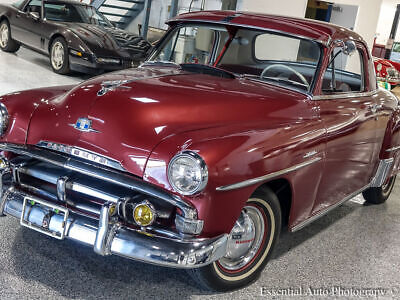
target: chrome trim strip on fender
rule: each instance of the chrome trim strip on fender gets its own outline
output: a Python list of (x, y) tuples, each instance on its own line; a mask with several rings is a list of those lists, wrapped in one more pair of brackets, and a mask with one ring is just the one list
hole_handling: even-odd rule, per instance
[(305, 220), (294, 226), (290, 229), (291, 233), (299, 230), (303, 228), (318, 219), (347, 201), (359, 194), (365, 190), (370, 187), (370, 183), (362, 188), (354, 192), (347, 196), (342, 200), (328, 207), (324, 210), (319, 212)]
[(386, 152), (393, 152), (399, 150), (400, 150), (400, 146), (394, 146), (394, 147), (387, 149)]
[(217, 187), (216, 190), (219, 191), (227, 191), (241, 188), (256, 184), (277, 177), (297, 170), (317, 162), (321, 160), (323, 158), (319, 157), (317, 157), (312, 159), (293, 166), (282, 170), (278, 171), (259, 177), (247, 180), (237, 183), (229, 185)]
[(376, 89), (376, 90), (368, 92), (364, 92), (348, 93), (341, 93), (329, 95), (320, 95), (314, 96), (313, 95), (312, 100), (329, 100), (333, 99), (350, 98), (355, 98), (372, 96), (376, 94), (379, 90), (380, 89)]

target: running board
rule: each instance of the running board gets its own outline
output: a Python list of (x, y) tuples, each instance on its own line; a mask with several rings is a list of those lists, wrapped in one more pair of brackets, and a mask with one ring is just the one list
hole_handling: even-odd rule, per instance
[(328, 207), (324, 210), (319, 212), (305, 220), (289, 229), (291, 233), (292, 232), (295, 232), (305, 227), (316, 220), (333, 210), (344, 203), (348, 201), (365, 190), (370, 187), (370, 183), (364, 187), (354, 192), (346, 197), (342, 200)]
[(393, 158), (386, 159), (380, 160), (375, 175), (372, 179), (370, 183), (359, 190), (352, 193), (339, 202), (332, 205), (328, 207), (324, 210), (320, 211), (314, 215), (296, 225), (289, 229), (290, 232), (294, 232), (301, 229), (323, 216), (337, 207), (341, 205), (370, 187), (379, 187), (383, 185), (386, 181), (390, 173), (394, 160)]

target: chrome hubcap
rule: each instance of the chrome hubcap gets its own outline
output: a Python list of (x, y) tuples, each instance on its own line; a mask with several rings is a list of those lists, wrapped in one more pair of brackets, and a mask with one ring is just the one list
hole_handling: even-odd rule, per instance
[(0, 28), (0, 46), (4, 48), (5, 47), (6, 47), (8, 42), (9, 30), (7, 24), (3, 23)]
[(240, 216), (232, 230), (228, 239), (227, 254), (218, 261), (223, 268), (233, 271), (238, 270), (250, 262), (256, 255), (262, 243), (265, 229), (265, 224), (264, 219), (260, 211), (256, 208), (252, 206), (246, 206), (243, 210)]
[(54, 69), (59, 70), (63, 67), (64, 61), (64, 48), (62, 44), (63, 43), (57, 42), (53, 45), (52, 49), (51, 58), (52, 65)]

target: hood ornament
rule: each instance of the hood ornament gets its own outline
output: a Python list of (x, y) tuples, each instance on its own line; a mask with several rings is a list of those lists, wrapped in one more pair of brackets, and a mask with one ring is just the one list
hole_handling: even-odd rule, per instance
[(92, 128), (92, 122), (90, 119), (86, 118), (78, 118), (78, 119), (75, 124), (69, 124), (69, 126), (71, 126), (80, 131), (85, 132), (92, 132), (99, 133), (99, 131)]
[(109, 92), (118, 89), (118, 88), (131, 89), (131, 87), (123, 86), (125, 84), (129, 82), (131, 82), (131, 80), (116, 80), (114, 81), (105, 81), (101, 83), (102, 88), (97, 92), (97, 96), (103, 96)]

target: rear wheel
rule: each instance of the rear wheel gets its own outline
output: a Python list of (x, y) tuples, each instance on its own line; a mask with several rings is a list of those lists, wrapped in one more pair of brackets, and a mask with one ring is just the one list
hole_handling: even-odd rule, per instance
[(60, 37), (57, 37), (53, 42), (50, 49), (50, 60), (53, 71), (56, 73), (64, 75), (70, 73), (69, 60), (68, 51), (68, 47), (66, 42), (64, 38)]
[(196, 269), (189, 270), (191, 277), (205, 289), (217, 291), (227, 291), (237, 289), (247, 285), (256, 280), (270, 258), (277, 241), (279, 237), (281, 225), (281, 211), (279, 202), (275, 194), (270, 189), (266, 188), (261, 191), (256, 192), (248, 201), (242, 211), (240, 216), (232, 230), (229, 237), (226, 255), (217, 261), (207, 266)]
[(380, 187), (373, 187), (369, 188), (363, 192), (363, 196), (367, 203), (374, 204), (381, 204), (385, 202), (388, 198), (389, 197), (394, 186), (395, 181), (397, 176), (393, 176), (387, 180), (385, 184)]
[(4, 20), (0, 23), (0, 49), (6, 52), (10, 52), (13, 53), (19, 50), (20, 46), (20, 44), (11, 38), (11, 30), (8, 21)]

